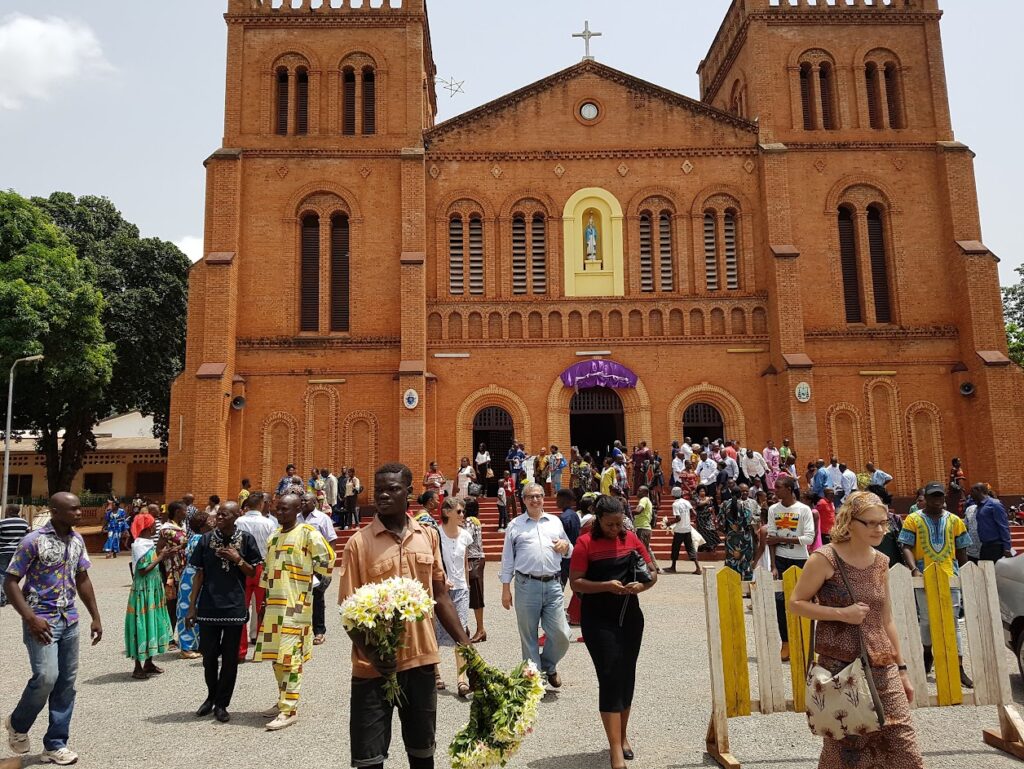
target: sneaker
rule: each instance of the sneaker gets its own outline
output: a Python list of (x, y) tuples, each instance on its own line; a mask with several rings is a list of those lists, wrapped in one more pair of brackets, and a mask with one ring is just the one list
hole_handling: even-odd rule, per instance
[(60, 765), (70, 765), (78, 762), (78, 755), (70, 750), (66, 746), (55, 750), (47, 750), (42, 753), (40, 758), (43, 763), (52, 763)]
[(283, 729), (293, 724), (297, 721), (297, 711), (293, 711), (289, 713), (280, 712), (277, 717), (266, 725), (266, 730), (273, 731)]
[(281, 712), (277, 704), (272, 706), (272, 707), (260, 712), (260, 715), (265, 718), (270, 719), (274, 718), (281, 713)]
[(3, 722), (8, 735), (8, 742), (11, 749), (15, 754), (25, 754), (29, 752), (30, 748), (30, 742), (28, 734), (16, 732), (12, 726), (10, 716)]

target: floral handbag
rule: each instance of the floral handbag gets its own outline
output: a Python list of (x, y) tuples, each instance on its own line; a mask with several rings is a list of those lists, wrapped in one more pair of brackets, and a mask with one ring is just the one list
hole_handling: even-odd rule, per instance
[[(870, 665), (861, 627), (859, 625), (860, 656), (833, 676), (828, 669), (814, 662), (815, 634), (816, 623), (812, 621), (806, 671), (806, 711), (809, 726), (813, 734), (839, 740), (852, 736), (863, 736), (880, 730), (885, 724), (885, 714), (873, 678), (870, 674)], [(845, 572), (842, 559), (836, 554), (836, 563), (848, 593), (856, 601)]]

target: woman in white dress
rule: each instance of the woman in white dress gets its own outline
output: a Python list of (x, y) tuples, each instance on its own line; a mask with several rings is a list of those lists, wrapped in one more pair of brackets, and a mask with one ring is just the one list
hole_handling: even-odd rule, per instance
[(487, 496), (488, 492), (488, 473), (490, 469), (491, 457), (485, 443), (480, 443), (478, 449), (474, 462), (476, 470), (476, 476), (481, 486), (482, 493), (481, 496)]
[[(473, 543), (473, 537), (462, 525), (465, 519), (465, 512), (463, 502), (455, 498), (450, 498), (443, 503), (441, 511), (440, 546), (449, 588), (449, 595), (456, 609), (460, 623), (468, 631), (469, 599), (467, 548)], [(457, 671), (462, 667), (462, 661), (457, 648), (457, 644), (434, 617), (438, 644), (443, 647), (454, 647), (456, 667)], [(457, 679), (457, 693), (460, 698), (466, 698), (470, 692), (466, 672), (458, 672)], [(435, 684), (438, 691), (446, 688), (438, 665), (435, 669)], [(463, 461), (468, 463), (468, 458)]]
[(457, 490), (456, 497), (462, 501), (468, 496), (469, 486), (470, 482), (475, 482), (477, 476), (475, 471), (470, 462), (469, 457), (462, 457), (460, 467), (457, 476)]

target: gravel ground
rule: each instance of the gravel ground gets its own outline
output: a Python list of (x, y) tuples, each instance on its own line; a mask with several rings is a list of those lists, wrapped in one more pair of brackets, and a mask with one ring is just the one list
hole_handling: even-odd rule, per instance
[[(95, 561), (92, 573), (104, 621), (105, 640), (97, 647), (82, 646), (77, 700), (70, 747), (81, 755), (80, 765), (132, 769), (168, 769), (215, 766), (234, 769), (300, 764), (310, 767), (348, 766), (348, 690), (350, 645), (329, 607), (328, 639), (305, 669), (299, 723), (278, 733), (267, 733), (259, 711), (275, 703), (276, 689), (270, 663), (241, 665), (229, 725), (192, 716), (205, 694), (200, 661), (186, 661), (167, 654), (160, 662), (167, 673), (145, 682), (130, 679), (131, 662), (123, 657), (123, 614), (129, 583), (127, 558)], [(710, 703), (701, 579), (682, 574), (663, 576), (656, 587), (642, 597), (647, 625), (631, 731), (637, 757), (633, 769), (680, 769), (716, 765), (703, 751)], [(510, 765), (535, 769), (598, 769), (608, 766), (606, 745), (596, 710), (597, 690), (592, 666), (583, 644), (574, 644), (560, 668), (564, 683), (560, 693), (546, 697), (537, 730)], [(981, 743), (981, 730), (999, 725), (994, 707), (917, 710), (914, 716), (927, 767), (1017, 767), (1019, 763)], [(810, 735), (802, 715), (782, 714), (730, 720), (732, 751), (744, 765), (775, 769), (802, 769), (816, 766), (820, 743)], [(16, 615), (9, 608), (0, 611), (0, 713), (7, 714), (15, 703), (29, 671)], [(490, 663), (509, 668), (519, 661), (519, 644), (512, 616), (501, 609), (495, 563), (488, 565), (487, 626), (489, 639), (479, 650)], [(448, 692), (440, 696), (438, 712), (438, 767), (449, 766), (444, 748), (467, 719), (469, 705)], [(396, 720), (395, 737), (388, 767), (406, 767)], [(34, 750), (40, 750), (46, 720), (44, 713), (31, 732)], [(454, 684), (454, 661), (447, 653), (442, 662), (445, 679)], [(1024, 690), (1011, 657), (1015, 697), (1024, 703)], [(39, 757), (31, 753), (23, 765), (36, 766)], [(10, 754), (0, 744), (0, 756)]]

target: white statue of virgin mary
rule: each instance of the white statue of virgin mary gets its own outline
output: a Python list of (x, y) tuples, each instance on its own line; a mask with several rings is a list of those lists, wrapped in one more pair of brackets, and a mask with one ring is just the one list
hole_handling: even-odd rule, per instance
[(598, 235), (597, 230), (592, 213), (589, 218), (587, 226), (584, 233), (585, 246), (586, 250), (586, 261), (591, 262), (598, 260), (597, 248), (598, 246)]

